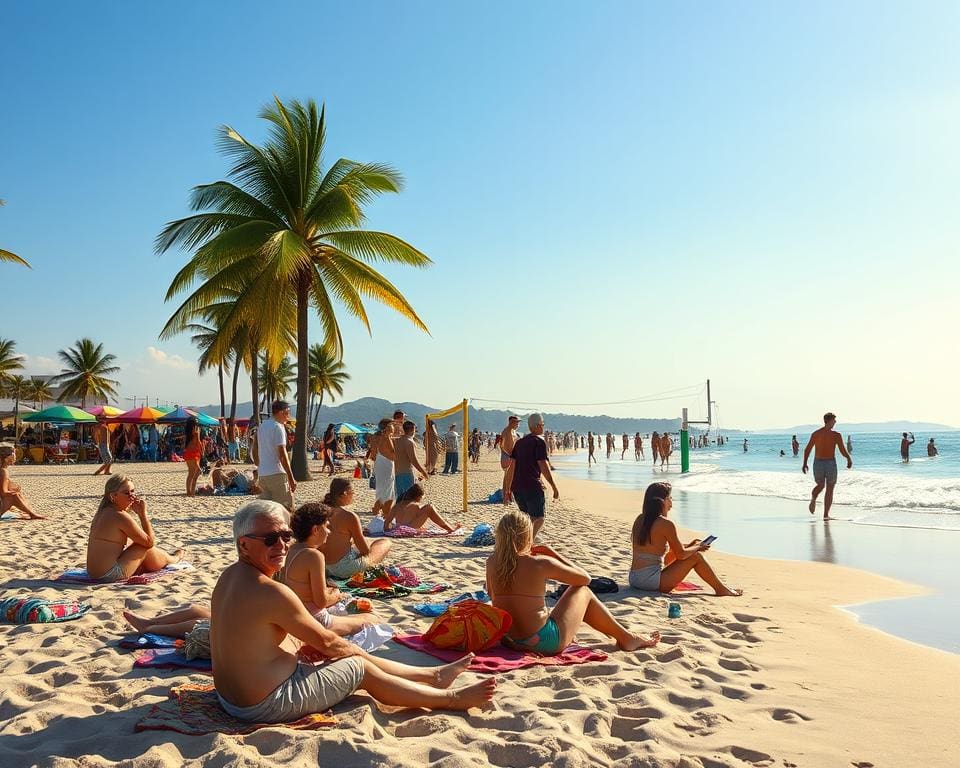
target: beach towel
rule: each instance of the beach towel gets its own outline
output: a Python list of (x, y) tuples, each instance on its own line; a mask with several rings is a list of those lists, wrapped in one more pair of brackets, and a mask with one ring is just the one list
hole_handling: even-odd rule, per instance
[[(181, 571), (194, 569), (191, 564), (184, 562), (179, 562), (170, 565), (158, 571), (135, 575), (125, 580), (107, 583), (113, 585), (142, 585), (152, 583), (170, 575), (176, 575)], [(82, 568), (76, 568), (67, 570), (52, 580), (66, 583), (89, 584), (102, 584), (99, 581), (88, 577), (86, 569)]]
[(118, 644), (119, 647), (128, 650), (181, 647), (184, 642), (182, 639), (149, 633), (139, 634), (134, 633), (121, 638)]
[(407, 568), (396, 566), (374, 566), (356, 574), (347, 580), (334, 580), (338, 587), (356, 597), (371, 599), (387, 599), (406, 596), (412, 593), (423, 594), (431, 594), (450, 588), (449, 584), (444, 583), (428, 584), (422, 583), (413, 571)]
[(450, 605), (456, 603), (466, 600), (473, 600), (486, 603), (490, 601), (489, 595), (483, 589), (478, 591), (465, 593), (446, 601), (435, 603), (422, 603), (416, 604), (411, 607), (414, 612), (420, 615), (434, 618), (446, 612)]
[[(509, 649), (499, 645), (476, 654), (468, 669), (473, 672), (486, 673), (497, 673), (539, 665), (546, 666), (563, 666), (581, 664), (594, 661), (605, 661), (609, 656), (604, 652), (571, 644), (561, 653), (554, 656), (543, 656), (533, 653)], [(396, 635), (394, 641), (447, 662), (455, 661), (463, 656), (463, 651), (439, 649), (424, 639), (423, 635)]]
[(54, 601), (32, 597), (21, 597), (17, 596), (0, 601), (0, 618), (7, 622), (19, 624), (36, 623), (57, 623), (79, 618), (88, 612), (92, 607), (88, 604), (70, 600)]
[(503, 493), (502, 489), (498, 488), (489, 495), (487, 499), (488, 503), (503, 503)]
[(427, 632), (423, 634), (423, 638), (438, 648), (477, 652), (488, 649), (499, 643), (512, 625), (512, 615), (492, 605), (474, 600), (465, 600), (451, 605), (441, 616), (437, 617)]
[(459, 525), (454, 531), (450, 532), (444, 530), (436, 526), (431, 523), (427, 528), (419, 529), (404, 525), (399, 525), (389, 531), (377, 533), (370, 532), (370, 536), (382, 536), (394, 538), (422, 538), (443, 537), (455, 535), (460, 532)]
[(191, 669), (204, 672), (212, 673), (212, 664), (210, 658), (201, 658), (187, 659), (180, 647), (159, 647), (145, 650), (137, 656), (134, 662), (134, 668), (178, 668)]
[(486, 523), (481, 523), (476, 525), (472, 533), (464, 540), (463, 544), (467, 546), (491, 546), (495, 544), (495, 539), (492, 527)]
[(262, 728), (270, 727), (300, 730), (312, 730), (336, 725), (337, 720), (328, 714), (311, 714), (292, 722), (283, 724), (251, 723), (240, 720), (226, 713), (222, 708), (212, 685), (188, 684), (171, 688), (169, 700), (153, 706), (145, 717), (135, 724), (135, 731), (156, 730), (170, 730), (189, 735), (201, 735), (211, 733), (223, 733), (233, 735), (249, 734)]
[(683, 592), (696, 591), (702, 589), (702, 586), (696, 583), (684, 581), (680, 581), (674, 588), (671, 592)]

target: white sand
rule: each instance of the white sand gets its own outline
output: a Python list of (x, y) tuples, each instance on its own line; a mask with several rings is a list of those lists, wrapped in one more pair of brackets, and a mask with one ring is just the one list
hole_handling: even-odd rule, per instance
[[(0, 627), (0, 766), (332, 765), (339, 766), (685, 766), (956, 766), (954, 722), (960, 707), (960, 657), (908, 643), (863, 626), (832, 606), (918, 593), (916, 587), (838, 566), (740, 558), (713, 552), (709, 557), (725, 579), (748, 593), (738, 600), (682, 594), (683, 618), (666, 619), (667, 598), (625, 590), (605, 597), (619, 619), (644, 631), (661, 630), (665, 641), (652, 651), (625, 654), (590, 629), (580, 633), (579, 642), (609, 651), (608, 662), (560, 668), (533, 668), (500, 675), (494, 708), (467, 714), (383, 710), (361, 693), (336, 707), (340, 727), (313, 733), (270, 728), (245, 737), (187, 736), (170, 732), (134, 733), (134, 723), (176, 683), (210, 678), (164, 670), (132, 670), (133, 656), (114, 647), (129, 630), (119, 613), (125, 607), (149, 615), (194, 602), (208, 602), (218, 573), (234, 558), (229, 520), (242, 498), (184, 498), (184, 465), (118, 465), (148, 497), (148, 509), (163, 547), (183, 545), (197, 570), (143, 587), (55, 587), (43, 580), (69, 566), (82, 565), (87, 531), (104, 483), (87, 467), (14, 467), (14, 475), (49, 522), (0, 522), (0, 561), (7, 595), (75, 596), (93, 604), (92, 614), (73, 623)], [(624, 586), (629, 559), (629, 527), (638, 496), (582, 481), (561, 481), (562, 501), (550, 506), (543, 539), (595, 574), (612, 576)], [(462, 538), (395, 541), (392, 561), (413, 567), (423, 579), (452, 581), (458, 592), (482, 587), (484, 558), (490, 550), (461, 547)], [(458, 514), (460, 478), (437, 477), (429, 481), (428, 496), (469, 531), (480, 520), (495, 524), (502, 506), (472, 503), (467, 515)], [(403, 630), (425, 630), (430, 622), (409, 612), (410, 598), (378, 603), (377, 611)], [(471, 478), (471, 499), (482, 499), (500, 483), (500, 471), (491, 454)], [(319, 500), (329, 485), (323, 479), (301, 485), (297, 501)], [(373, 501), (364, 481), (357, 481), (356, 510), (364, 513)], [(434, 661), (406, 649), (390, 648), (390, 656), (427, 665)]]

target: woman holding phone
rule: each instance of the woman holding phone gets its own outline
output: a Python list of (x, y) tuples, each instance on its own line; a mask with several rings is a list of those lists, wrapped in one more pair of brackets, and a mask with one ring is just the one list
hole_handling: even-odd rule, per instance
[(136, 494), (133, 482), (129, 477), (116, 473), (110, 477), (106, 484), (103, 497), (91, 523), (87, 549), (86, 566), (89, 578), (104, 583), (111, 583), (127, 579), (136, 574), (158, 571), (171, 564), (179, 561), (182, 552), (180, 548), (171, 554), (156, 546), (156, 538), (150, 521), (147, 516), (145, 500)]
[(671, 494), (672, 486), (665, 482), (654, 482), (646, 489), (642, 512), (634, 522), (631, 536), (633, 556), (629, 578), (630, 585), (636, 589), (670, 593), (692, 569), (714, 590), (717, 596), (741, 596), (743, 591), (726, 587), (704, 558), (703, 552), (707, 551), (714, 537), (704, 541), (695, 538), (685, 546), (679, 541), (676, 524), (667, 517), (673, 505)]

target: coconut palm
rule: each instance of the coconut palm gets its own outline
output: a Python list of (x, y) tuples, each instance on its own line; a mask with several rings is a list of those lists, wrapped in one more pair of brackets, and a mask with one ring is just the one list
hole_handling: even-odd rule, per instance
[(47, 382), (42, 379), (34, 378), (31, 379), (27, 394), (29, 399), (33, 401), (38, 410), (42, 410), (45, 402), (53, 399), (53, 394)]
[[(0, 261), (7, 261), (17, 263), (32, 268), (28, 262), (21, 257), (9, 251), (0, 248)], [(5, 201), (0, 198), (0, 207), (5, 206)]]
[(306, 441), (309, 376), (308, 314), (312, 306), (318, 315), (325, 341), (341, 357), (343, 347), (336, 305), (371, 329), (363, 299), (369, 297), (390, 307), (424, 331), (428, 330), (407, 300), (387, 278), (370, 266), (370, 262), (394, 262), (423, 268), (431, 263), (427, 256), (393, 234), (360, 229), (365, 219), (363, 207), (380, 194), (401, 191), (402, 179), (392, 167), (380, 164), (363, 164), (340, 158), (323, 174), (322, 163), (325, 135), (325, 114), (313, 101), (284, 103), (277, 99), (260, 113), (270, 126), (268, 140), (259, 147), (228, 127), (221, 129), (220, 149), (235, 162), (228, 175), (233, 179), (195, 187), (191, 203), (196, 214), (167, 224), (156, 240), (156, 250), (162, 253), (175, 246), (196, 249), (192, 258), (175, 276), (167, 293), (168, 300), (200, 282), (177, 311), (187, 314), (209, 304), (245, 275), (250, 281), (221, 326), (224, 346), (236, 330), (254, 317), (266, 328), (278, 328), (287, 301), (295, 305), (298, 375), (297, 422), (292, 469), (297, 479), (308, 479)]
[(16, 342), (12, 340), (0, 338), (0, 385), (15, 371), (23, 369), (23, 358), (15, 353)]
[(2, 391), (5, 396), (14, 400), (14, 434), (19, 439), (19, 406), (22, 401), (29, 398), (31, 384), (30, 380), (21, 375), (8, 375), (3, 384)]
[(191, 341), (200, 349), (201, 353), (198, 363), (198, 373), (202, 375), (208, 370), (215, 366), (217, 370), (220, 400), (220, 417), (225, 418), (226, 413), (224, 379), (224, 368), (230, 369), (233, 363), (234, 349), (228, 349), (225, 354), (214, 357), (211, 351), (218, 333), (217, 329), (200, 323), (192, 323), (187, 326), (188, 330), (192, 332)]
[(311, 419), (310, 424), (310, 434), (314, 434), (325, 394), (329, 394), (331, 401), (335, 399), (334, 395), (343, 396), (343, 385), (351, 376), (345, 372), (343, 363), (333, 353), (328, 346), (314, 343), (310, 348), (309, 353), (309, 383)]
[(103, 399), (118, 396), (114, 388), (119, 382), (106, 377), (119, 372), (120, 368), (113, 365), (116, 359), (114, 355), (104, 353), (102, 343), (97, 344), (86, 337), (77, 341), (74, 347), (67, 350), (58, 350), (58, 356), (65, 367), (60, 374), (51, 378), (49, 384), (63, 387), (57, 401), (79, 400), (81, 408), (85, 408), (88, 397)]
[(285, 355), (278, 360), (266, 355), (261, 358), (259, 376), (263, 387), (264, 399), (264, 410), (274, 399), (283, 399), (290, 393), (293, 383), (296, 379), (296, 365)]

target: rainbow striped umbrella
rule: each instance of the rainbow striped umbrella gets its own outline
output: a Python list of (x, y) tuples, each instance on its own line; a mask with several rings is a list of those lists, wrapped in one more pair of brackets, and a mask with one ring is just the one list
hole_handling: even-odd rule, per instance
[(180, 407), (157, 419), (159, 423), (167, 423), (184, 422), (191, 418), (195, 418), (201, 426), (219, 426), (219, 422), (216, 418), (212, 417), (207, 414)]
[(122, 409), (109, 405), (100, 405), (85, 409), (87, 413), (89, 413), (97, 417), (103, 416), (109, 418), (117, 417), (123, 413)]
[(163, 411), (147, 406), (144, 406), (125, 412), (115, 417), (108, 418), (107, 421), (111, 423), (138, 424), (144, 424), (155, 423), (164, 415)]

